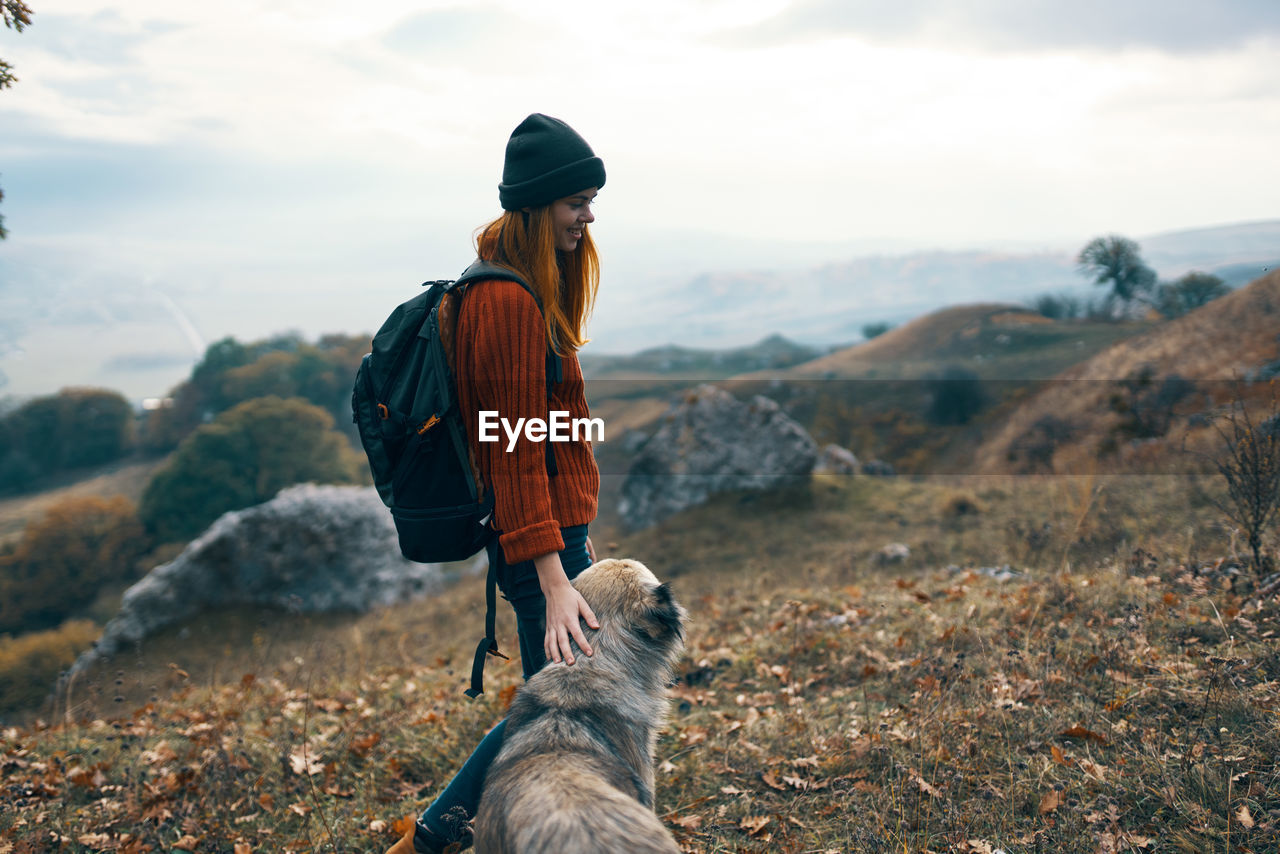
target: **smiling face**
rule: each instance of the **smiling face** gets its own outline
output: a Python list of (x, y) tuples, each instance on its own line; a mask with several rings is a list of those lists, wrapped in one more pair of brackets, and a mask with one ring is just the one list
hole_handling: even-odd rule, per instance
[(556, 248), (564, 252), (573, 252), (577, 247), (581, 239), (584, 227), (595, 220), (591, 205), (598, 191), (597, 187), (591, 187), (567, 197), (559, 199), (551, 204), (551, 213), (556, 242)]

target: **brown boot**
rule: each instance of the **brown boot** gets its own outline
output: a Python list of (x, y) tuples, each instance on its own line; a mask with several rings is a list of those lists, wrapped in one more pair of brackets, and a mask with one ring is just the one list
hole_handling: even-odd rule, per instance
[(464, 850), (470, 843), (469, 834), (465, 841), (448, 843), (441, 840), (424, 827), (415, 824), (407, 830), (406, 834), (389, 849), (385, 854), (455, 854)]
[(417, 854), (414, 844), (415, 826), (411, 825), (404, 836), (394, 844), (391, 848), (387, 850), (386, 854)]

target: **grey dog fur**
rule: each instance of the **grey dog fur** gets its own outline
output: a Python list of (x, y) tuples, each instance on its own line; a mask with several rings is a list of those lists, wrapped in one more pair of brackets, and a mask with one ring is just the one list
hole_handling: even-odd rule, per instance
[(584, 854), (588, 852), (678, 853), (672, 834), (654, 814), (654, 752), (658, 733), (667, 713), (667, 690), (673, 666), (682, 651), (687, 613), (644, 565), (634, 560), (603, 560), (582, 573), (573, 583), (596, 614), (600, 629), (583, 628), (594, 655), (575, 654), (574, 665), (549, 663), (520, 689), (508, 713), (503, 746), (489, 770), (475, 821), (476, 854)]

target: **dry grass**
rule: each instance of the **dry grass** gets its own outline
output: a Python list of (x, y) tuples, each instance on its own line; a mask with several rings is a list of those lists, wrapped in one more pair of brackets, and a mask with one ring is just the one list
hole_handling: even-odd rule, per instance
[[(940, 852), (1274, 851), (1280, 808), (1280, 658), (1277, 602), (1255, 603), (1233, 573), (1229, 537), (1176, 478), (978, 478), (925, 481), (824, 478), (769, 494), (728, 495), (648, 533), (596, 537), (602, 551), (639, 557), (671, 582), (693, 615), (688, 652), (679, 667), (671, 720), (659, 747), (658, 810), (687, 851)], [(469, 654), (481, 624), (478, 582), (427, 601), (344, 621), (259, 614), (223, 615), (144, 645), (74, 687), (41, 724), (5, 730), (0, 749), (9, 806), (0, 816), (0, 849), (7, 851), (375, 851), (386, 845), (449, 776), (516, 689), (518, 665), (490, 667), (488, 695), (473, 703), (462, 696)], [(881, 566), (874, 555), (895, 539), (912, 547), (904, 563)]]
[(14, 541), (19, 538), (26, 524), (44, 515), (50, 507), (69, 497), (93, 496), (108, 497), (121, 494), (136, 504), (154, 472), (164, 463), (164, 459), (149, 460), (132, 460), (114, 463), (87, 477), (83, 471), (63, 474), (67, 478), (83, 478), (30, 495), (17, 496), (0, 499), (0, 542)]

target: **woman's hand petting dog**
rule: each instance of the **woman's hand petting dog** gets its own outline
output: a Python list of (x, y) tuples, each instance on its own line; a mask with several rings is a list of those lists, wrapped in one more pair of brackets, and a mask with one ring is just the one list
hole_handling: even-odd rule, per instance
[(593, 651), (582, 630), (580, 619), (593, 629), (600, 628), (596, 616), (585, 600), (569, 581), (563, 569), (558, 552), (553, 552), (535, 559), (535, 566), (547, 605), (544, 650), (549, 661), (571, 665), (575, 662), (571, 644), (575, 641), (584, 655), (591, 656)]

